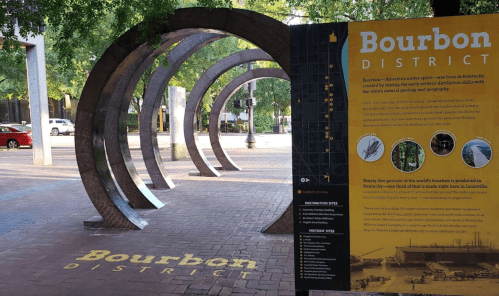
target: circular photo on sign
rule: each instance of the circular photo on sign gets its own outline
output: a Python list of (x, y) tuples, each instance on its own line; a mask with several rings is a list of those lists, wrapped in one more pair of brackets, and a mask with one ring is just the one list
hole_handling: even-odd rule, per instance
[(382, 141), (378, 137), (374, 136), (365, 136), (358, 142), (357, 149), (358, 155), (364, 160), (368, 162), (372, 162), (378, 160), (383, 154), (384, 150), (384, 146)]
[(475, 139), (470, 141), (465, 144), (462, 150), (462, 158), (465, 163), (469, 166), (473, 168), (479, 168), (484, 166), (488, 164), (491, 158), (492, 154), (492, 150), (489, 144), (485, 141), (479, 139)]
[(439, 156), (447, 156), (453, 151), (455, 144), (454, 138), (449, 134), (445, 133), (439, 133), (435, 135), (434, 135), (431, 140), (430, 147), (433, 153)]
[(423, 165), (425, 158), (425, 153), (422, 147), (417, 143), (413, 141), (401, 141), (393, 148), (391, 157), (392, 163), (396, 169), (402, 172), (412, 172), (416, 171)]

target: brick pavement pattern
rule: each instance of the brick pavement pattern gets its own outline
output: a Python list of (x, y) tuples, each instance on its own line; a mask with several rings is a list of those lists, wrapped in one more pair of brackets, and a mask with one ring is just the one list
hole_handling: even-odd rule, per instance
[[(149, 224), (144, 230), (85, 229), (82, 221), (98, 214), (84, 190), (78, 171), (73, 147), (69, 144), (68, 137), (59, 137), (62, 144), (52, 148), (53, 167), (36, 167), (32, 165), (32, 149), (0, 150), (0, 295), (294, 295), (293, 236), (262, 234), (261, 229), (284, 211), (291, 200), (291, 135), (257, 136), (257, 144), (269, 147), (250, 150), (243, 148), (245, 135), (231, 137), (236, 144), (228, 148), (234, 160), (241, 164), (243, 172), (224, 172), (220, 178), (188, 176), (188, 172), (196, 169), (191, 161), (165, 162), (177, 187), (171, 190), (153, 191), (166, 206), (159, 209), (137, 210)], [(147, 179), (148, 175), (139, 150), (134, 149), (132, 156), (141, 177)], [(310, 295), (336, 295), (355, 294), (316, 291)], [(170, 153), (169, 149), (161, 149), (165, 160)], [(201, 142), (210, 145), (206, 135), (200, 137)], [(209, 160), (216, 163), (215, 155), (207, 153)], [(131, 137), (132, 148), (136, 139)]]

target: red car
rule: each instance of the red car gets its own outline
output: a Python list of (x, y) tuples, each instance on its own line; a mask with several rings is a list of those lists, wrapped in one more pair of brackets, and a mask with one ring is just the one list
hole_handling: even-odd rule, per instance
[(18, 148), (23, 145), (32, 147), (32, 141), (31, 130), (28, 128), (24, 128), (25, 130), (20, 126), (0, 125), (0, 146), (6, 146), (9, 148)]

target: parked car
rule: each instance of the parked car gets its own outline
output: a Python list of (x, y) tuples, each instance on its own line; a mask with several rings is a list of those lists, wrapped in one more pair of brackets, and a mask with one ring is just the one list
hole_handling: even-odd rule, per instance
[(15, 122), (12, 123), (8, 122), (4, 122), (0, 123), (1, 126), (7, 126), (14, 127), (20, 129), (24, 131), (29, 131), (31, 134), (31, 124), (22, 124)]
[(0, 125), (0, 146), (6, 146), (9, 148), (18, 148), (21, 146), (28, 146), (32, 147), (32, 140), (31, 129), (25, 126), (23, 127), (27, 130), (22, 130), (21, 126)]
[(50, 135), (55, 136), (56, 136), (60, 134), (69, 135), (70, 133), (74, 133), (75, 129), (74, 128), (74, 124), (69, 120), (67, 119), (51, 118), (49, 119)]

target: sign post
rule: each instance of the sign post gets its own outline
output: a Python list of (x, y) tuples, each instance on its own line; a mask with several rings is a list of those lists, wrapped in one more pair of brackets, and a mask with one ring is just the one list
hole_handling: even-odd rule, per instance
[(291, 48), (293, 131), (293, 173), (295, 240), (295, 267), (297, 295), (307, 295), (309, 290), (325, 290), (464, 295), (493, 295), (498, 289), (484, 278), (499, 275), (498, 185), (499, 168), (493, 155), (499, 144), (497, 129), (499, 125), (499, 100), (495, 97), (499, 90), (499, 57), (496, 49), (499, 45), (499, 29), (489, 25), (499, 20), (497, 15), (481, 15), (422, 19), (293, 26), (291, 30)]

